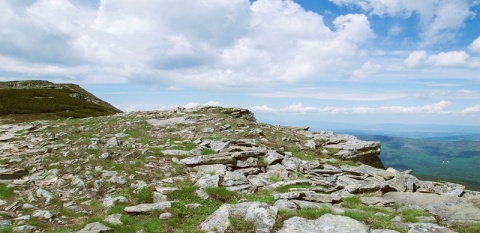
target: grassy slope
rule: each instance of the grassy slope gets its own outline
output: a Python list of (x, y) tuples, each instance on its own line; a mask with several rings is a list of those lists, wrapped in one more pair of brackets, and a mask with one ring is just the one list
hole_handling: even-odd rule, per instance
[(80, 98), (71, 97), (70, 94), (80, 92), (72, 88), (64, 89), (0, 89), (0, 118), (4, 119), (4, 123), (9, 123), (27, 121), (50, 119), (68, 118), (69, 117), (80, 118), (94, 116), (112, 115), (121, 111), (109, 105), (93, 103)]

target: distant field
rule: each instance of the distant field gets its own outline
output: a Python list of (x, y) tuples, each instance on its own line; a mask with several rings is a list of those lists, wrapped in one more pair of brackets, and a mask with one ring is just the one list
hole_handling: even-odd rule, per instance
[(75, 95), (75, 92), (65, 89), (0, 89), (0, 117), (12, 122), (19, 121), (24, 121), (42, 119), (53, 119), (73, 117), (78, 118), (94, 116), (110, 115), (116, 113), (116, 111), (108, 109), (103, 106), (98, 105), (76, 97), (72, 97), (71, 95)]
[(401, 170), (412, 169), (417, 176), (431, 180), (440, 181), (448, 181), (465, 184), (470, 189), (480, 190), (480, 141), (460, 141), (415, 139), (374, 135), (357, 135), (357, 137), (363, 140), (373, 140), (382, 142), (382, 148), (381, 159), (385, 166)]

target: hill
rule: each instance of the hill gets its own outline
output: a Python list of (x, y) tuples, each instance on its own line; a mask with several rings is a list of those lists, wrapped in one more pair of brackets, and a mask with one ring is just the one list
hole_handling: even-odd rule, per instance
[(47, 81), (33, 80), (28, 81), (18, 81), (0, 82), (0, 123), (7, 123), (24, 122), (38, 120), (48, 120), (73, 117), (78, 118), (109, 115), (122, 112), (106, 102), (101, 100), (79, 86), (74, 84), (55, 84)]
[(378, 232), (480, 232), (480, 193), (468, 190), (462, 185), (445, 182), (421, 181), (408, 171), (402, 172), (390, 168), (386, 170), (378, 162), (380, 143), (373, 141), (362, 141), (352, 136), (323, 131), (311, 132), (305, 127), (288, 127), (258, 123), (250, 111), (236, 108), (205, 107), (201, 108), (127, 113), (96, 117), (0, 125), (0, 232), (250, 232), (353, 232), (357, 233)]

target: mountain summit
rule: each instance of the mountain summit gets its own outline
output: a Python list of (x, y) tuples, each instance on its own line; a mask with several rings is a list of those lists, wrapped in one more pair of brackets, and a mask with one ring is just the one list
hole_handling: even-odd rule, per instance
[(86, 117), (110, 115), (122, 112), (108, 103), (98, 98), (76, 84), (55, 84), (51, 82), (39, 80), (26, 80), (24, 81), (18, 81), (0, 82), (0, 123), (7, 123), (24, 122), (38, 120), (48, 120), (73, 117), (74, 118), (82, 118)]

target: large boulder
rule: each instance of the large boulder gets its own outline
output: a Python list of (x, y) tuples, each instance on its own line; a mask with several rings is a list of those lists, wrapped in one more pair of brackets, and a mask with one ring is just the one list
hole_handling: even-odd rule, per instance
[(285, 221), (283, 227), (277, 233), (313, 233), (311, 232), (320, 233), (370, 233), (369, 227), (362, 223), (356, 220), (343, 216), (338, 216), (330, 214), (326, 214), (315, 220), (310, 220), (299, 217), (293, 217)]

